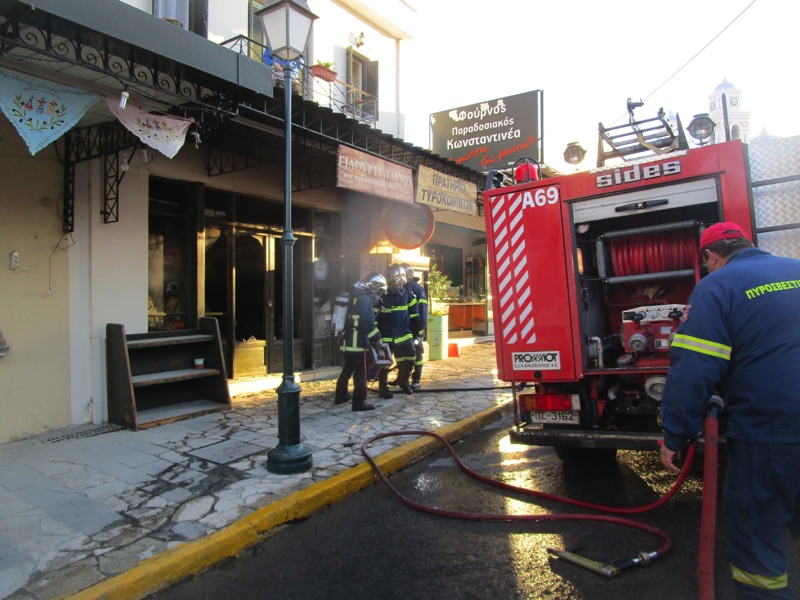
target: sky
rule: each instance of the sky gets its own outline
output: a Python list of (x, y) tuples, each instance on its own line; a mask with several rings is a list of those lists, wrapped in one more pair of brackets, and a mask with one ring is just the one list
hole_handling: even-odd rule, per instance
[(666, 3), (649, 0), (422, 0), (414, 3), (420, 21), (416, 39), (403, 43), (403, 112), (406, 116), (404, 140), (429, 149), (429, 114), (534, 90), (543, 90), (544, 162), (564, 173), (576, 170), (562, 159), (567, 143), (577, 141), (589, 151), (581, 169), (595, 166), (599, 122), (607, 127), (627, 123), (627, 98), (645, 103), (634, 112), (638, 119), (653, 118), (662, 107), (667, 114), (678, 113), (685, 128), (695, 114), (708, 112), (708, 97), (725, 78), (741, 90), (740, 107), (750, 113), (750, 138), (757, 136), (765, 126), (769, 134), (785, 137), (800, 134), (800, 3), (795, 0), (675, 0)]

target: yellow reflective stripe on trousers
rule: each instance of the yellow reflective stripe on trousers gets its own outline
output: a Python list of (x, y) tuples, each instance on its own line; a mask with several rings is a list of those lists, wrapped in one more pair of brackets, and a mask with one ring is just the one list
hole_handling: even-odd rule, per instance
[(785, 573), (779, 576), (768, 576), (752, 574), (732, 565), (731, 568), (733, 580), (739, 583), (745, 584), (756, 588), (773, 590), (787, 588), (787, 574)]
[(725, 345), (695, 337), (681, 334), (676, 334), (671, 345), (677, 347), (720, 358), (726, 360), (730, 360), (731, 354), (731, 347)]

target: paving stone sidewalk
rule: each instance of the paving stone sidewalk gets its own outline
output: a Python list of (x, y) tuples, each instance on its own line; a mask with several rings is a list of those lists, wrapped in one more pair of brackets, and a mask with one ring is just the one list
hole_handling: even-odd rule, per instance
[[(378, 408), (371, 412), (352, 412), (349, 405), (333, 405), (333, 380), (301, 383), (301, 432), (303, 443), (313, 449), (313, 468), (305, 474), (273, 475), (266, 470), (267, 451), (277, 444), (277, 410), (275, 390), (233, 398), (233, 409), (135, 432), (108, 425), (75, 427), (0, 445), (0, 598), (47, 599), (73, 594), (133, 568), (143, 560), (218, 531), (250, 513), (364, 462), (361, 443), (376, 433), (414, 429), (437, 430), (510, 400), (511, 394), (505, 383), (497, 381), (494, 342), (460, 346), (461, 356), (426, 363), (422, 391), (409, 397), (399, 393), (388, 401), (369, 395)], [(407, 437), (396, 437), (379, 440), (371, 449), (373, 457), (408, 441)]]

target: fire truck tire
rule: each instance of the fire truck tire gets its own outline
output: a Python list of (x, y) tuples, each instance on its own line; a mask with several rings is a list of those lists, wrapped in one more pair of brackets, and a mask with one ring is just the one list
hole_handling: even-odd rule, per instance
[(607, 463), (616, 461), (617, 450), (614, 448), (586, 448), (567, 446), (554, 446), (553, 448), (558, 458), (564, 462), (577, 463)]

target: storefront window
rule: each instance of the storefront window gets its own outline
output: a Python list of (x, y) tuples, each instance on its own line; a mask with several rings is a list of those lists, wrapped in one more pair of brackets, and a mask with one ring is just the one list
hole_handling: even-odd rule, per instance
[(153, 331), (183, 329), (187, 327), (188, 314), (187, 297), (187, 263), (186, 254), (187, 240), (186, 223), (170, 219), (150, 218), (149, 247), (148, 316), (148, 330)]
[(182, 329), (195, 326), (191, 319), (195, 309), (193, 284), (189, 276), (192, 262), (189, 255), (189, 222), (190, 188), (181, 182), (175, 182), (151, 178), (148, 249), (149, 255), (148, 286), (148, 331), (160, 331)]

